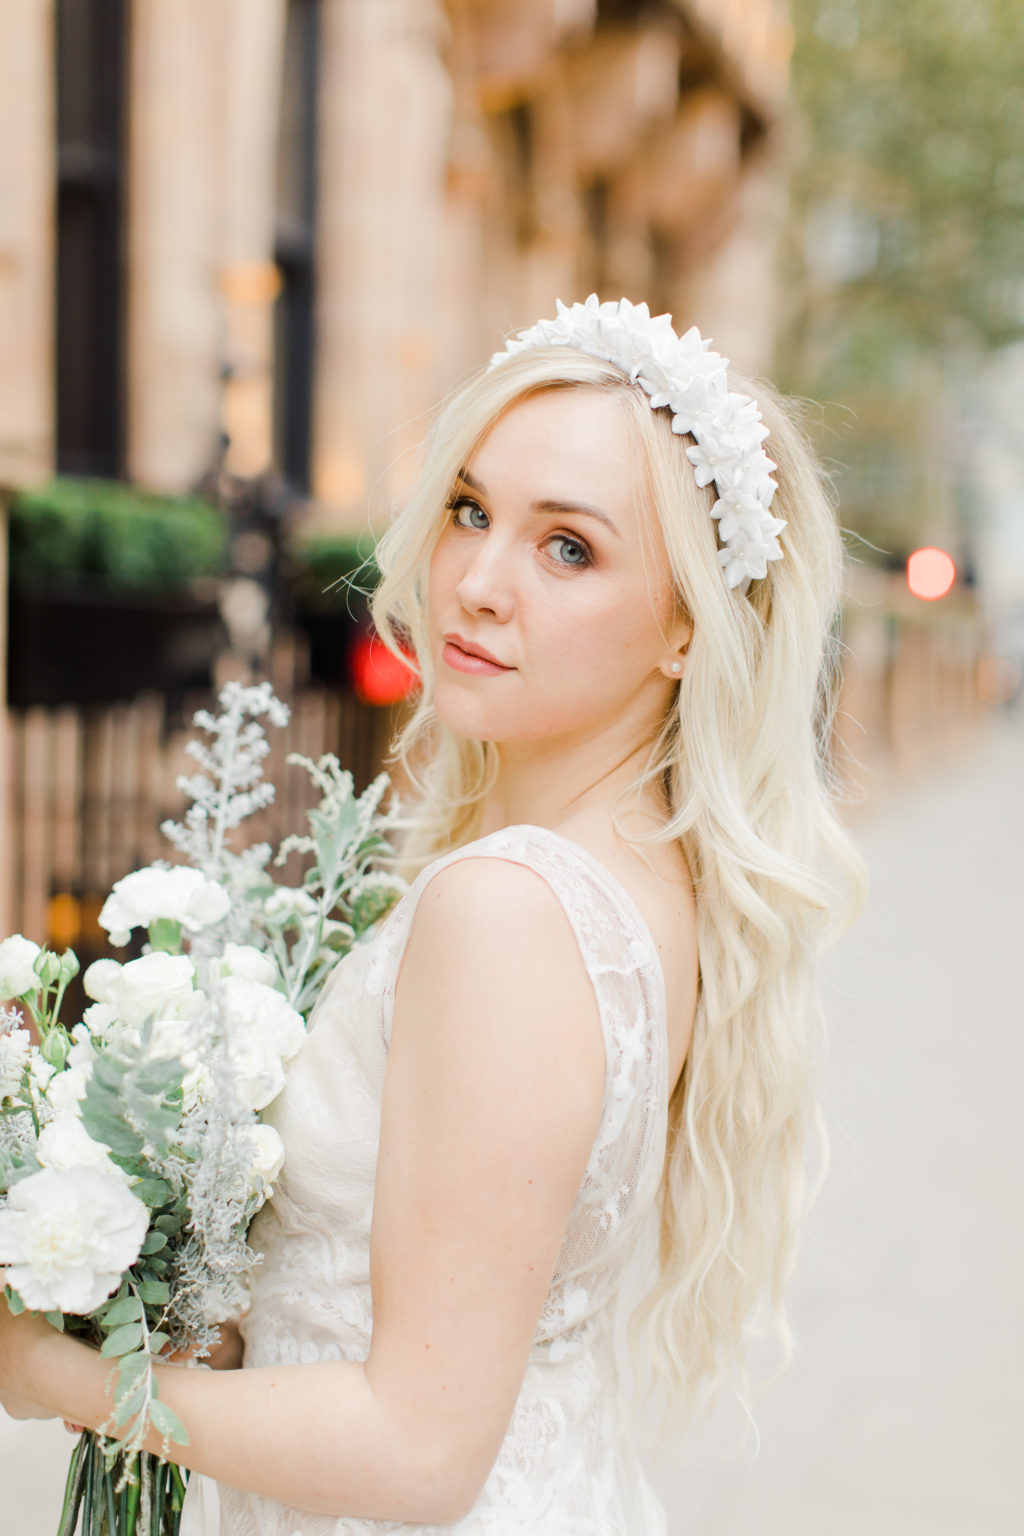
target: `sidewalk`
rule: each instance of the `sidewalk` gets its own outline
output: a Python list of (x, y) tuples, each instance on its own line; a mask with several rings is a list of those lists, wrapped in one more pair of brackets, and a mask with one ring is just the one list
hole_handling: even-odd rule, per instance
[[(751, 1462), (739, 1416), (724, 1411), (689, 1451), (685, 1463), (656, 1473), (675, 1536), (1012, 1536), (1021, 1530), (1020, 1447), (1024, 1440), (1024, 1349), (1022, 1345), (1021, 1096), (1024, 1091), (1024, 1014), (1019, 980), (1024, 949), (1024, 725), (1000, 732), (967, 767), (893, 796), (861, 833), (873, 880), (868, 909), (830, 967), (831, 1052), (826, 1088), (834, 1158), (829, 1180), (810, 1219), (791, 1298), (800, 1352), (789, 1374), (758, 1407), (761, 1453)], [(0, 1528), (5, 1536), (54, 1536), (61, 1494), (50, 1469), (64, 1467), (72, 1442), (57, 1425), (15, 1424), (0, 1415)]]
[(830, 966), (829, 1011), (831, 1046), (826, 1089), (834, 1158), (827, 1183), (810, 1218), (790, 1301), (800, 1351), (790, 1372), (757, 1406), (761, 1453), (751, 1462), (737, 1414), (720, 1416), (680, 1467), (657, 1474), (673, 1536), (1006, 1536), (1024, 1529), (1021, 1452), (1024, 1441), (1024, 1351), (1021, 1097), (1024, 1090), (1024, 1010), (1021, 981), (1024, 958), (1024, 722), (998, 732), (968, 767), (892, 797), (859, 834), (872, 874), (868, 907)]

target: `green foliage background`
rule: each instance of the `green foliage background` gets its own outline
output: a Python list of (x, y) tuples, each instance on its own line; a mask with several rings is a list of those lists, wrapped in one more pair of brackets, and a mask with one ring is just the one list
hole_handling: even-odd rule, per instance
[(922, 355), (954, 367), (1024, 334), (1024, 3), (1010, 0), (790, 0), (797, 37), (792, 88), (805, 123), (806, 143), (793, 180), (798, 234), (806, 252), (814, 214), (832, 209), (862, 248), (861, 269), (828, 289), (805, 270), (784, 348), (785, 369), (799, 386), (836, 393), (906, 387)]

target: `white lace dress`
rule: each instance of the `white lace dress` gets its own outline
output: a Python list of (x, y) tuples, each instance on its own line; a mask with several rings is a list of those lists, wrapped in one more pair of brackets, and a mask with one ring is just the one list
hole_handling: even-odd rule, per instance
[[(497, 857), (526, 865), (545, 879), (568, 915), (597, 997), (606, 1050), (605, 1089), (599, 1127), (535, 1336), (526, 1373), (502, 1447), (473, 1512), (445, 1531), (472, 1536), (664, 1536), (665, 1514), (643, 1475), (623, 1423), (610, 1344), (612, 1306), (628, 1257), (636, 1247), (656, 1196), (665, 1149), (667, 1076), (664, 978), (651, 935), (634, 904), (613, 876), (576, 844), (549, 830), (519, 825), (490, 835), (428, 866), (374, 937), (339, 962), (315, 1011), (309, 1039), (291, 1069), (286, 1089), (268, 1113), (287, 1146), (284, 1171), (271, 1204), (258, 1217), (252, 1242), (263, 1255), (245, 1325), (246, 1367), (367, 1357), (371, 1336), (370, 1237), (381, 1101), (397, 976), (417, 902), (431, 876), (456, 858)], [(437, 1536), (440, 1527), (310, 1515), (222, 1485), (220, 1536), (376, 1536), (384, 1531)]]

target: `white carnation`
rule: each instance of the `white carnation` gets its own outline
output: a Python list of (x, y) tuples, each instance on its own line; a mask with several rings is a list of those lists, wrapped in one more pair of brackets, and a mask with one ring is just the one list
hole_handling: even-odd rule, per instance
[(19, 997), (36, 992), (40, 985), (40, 979), (34, 969), (34, 963), (40, 952), (40, 946), (16, 933), (0, 942), (0, 999)]
[(0, 1035), (0, 1101), (18, 1096), (30, 1061), (31, 1047), (31, 1036), (26, 1029), (14, 1029)]
[(231, 976), (273, 987), (280, 979), (278, 968), (273, 959), (253, 946), (230, 943), (225, 945), (221, 963), (221, 974), (226, 977)]
[(121, 946), (127, 943), (132, 929), (136, 927), (148, 928), (152, 922), (162, 919), (178, 922), (189, 932), (196, 932), (221, 920), (229, 910), (230, 900), (224, 889), (197, 870), (182, 866), (167, 868), (152, 866), (135, 872), (116, 882), (100, 913), (98, 922), (109, 931), (111, 943)]
[(0, 1212), (0, 1264), (7, 1267), (7, 1280), (30, 1309), (85, 1315), (91, 1312), (118, 1287), (123, 1271), (137, 1260), (149, 1225), (149, 1210), (121, 1179), (93, 1168), (75, 1167), (66, 1169), (46, 1168), (19, 1181), (10, 1192), (8, 1207)]

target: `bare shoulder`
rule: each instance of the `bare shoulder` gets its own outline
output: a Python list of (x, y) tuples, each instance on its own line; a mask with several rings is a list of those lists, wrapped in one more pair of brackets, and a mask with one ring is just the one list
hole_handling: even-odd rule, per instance
[(521, 1048), (544, 1051), (575, 1050), (603, 1072), (603, 1045), (596, 998), (571, 925), (561, 903), (544, 878), (530, 867), (498, 857), (475, 855), (447, 863), (426, 884), (415, 912), (398, 980), (396, 1023), (413, 1010), (419, 1028), (444, 1033), (471, 1019), (476, 1044), (493, 1033), (507, 1040), (511, 1031)]

